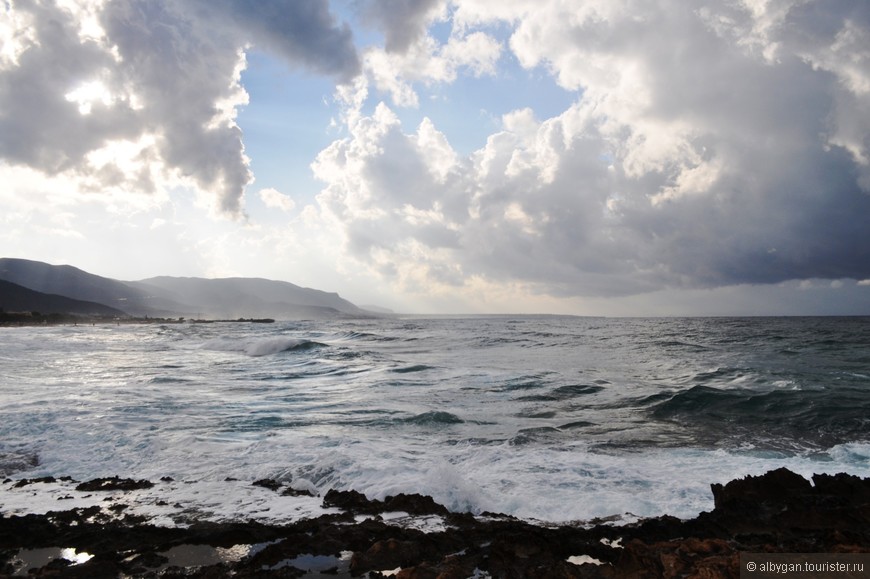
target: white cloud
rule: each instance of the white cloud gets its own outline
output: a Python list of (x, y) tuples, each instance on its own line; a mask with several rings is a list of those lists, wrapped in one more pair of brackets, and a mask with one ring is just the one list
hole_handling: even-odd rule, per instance
[[(795, 280), (788, 291), (810, 301), (823, 289), (862, 298), (870, 271), (870, 20), (866, 0), (703, 0), (690, 4), (677, 0), (424, 0), (367, 0), (353, 5), (384, 34), (385, 45), (356, 49), (350, 28), (334, 20), (326, 0), (164, 0), (71, 0), (40, 2), (7, 2), (0, 25), (0, 222), (4, 242), (45, 247), (49, 238), (79, 243), (97, 254), (109, 238), (97, 233), (108, 211), (117, 234), (145, 247), (145, 231), (159, 230), (164, 247), (183, 244), (186, 262), (219, 273), (254, 267), (243, 257), (270, 248), (295, 267), (304, 254), (317, 275), (383, 281), (432, 303), (502, 307), (518, 296), (542, 307), (581, 296), (649, 295), (649, 303), (667, 303), (666, 290), (683, 287), (698, 298), (737, 295), (730, 288)], [(310, 165), (323, 187), (315, 202), (299, 204), (271, 187), (256, 191), (266, 207), (291, 213), (277, 230), (258, 219), (202, 224), (199, 205), (233, 218), (244, 216), (244, 191), (253, 178), (236, 112), (249, 101), (241, 78), (251, 47), (341, 82), (336, 91), (335, 139)], [(503, 74), (516, 74), (515, 62), (528, 69), (527, 83), (546, 75), (574, 96), (571, 106), (544, 115), (531, 86), (529, 103), (513, 104), (482, 147), (468, 155), (458, 153), (423, 93), (434, 87), (483, 76), (494, 100)], [(187, 208), (186, 221), (170, 214), (181, 198)], [(509, 108), (500, 101), (481, 105), (500, 114)]]
[(7, 3), (4, 16), (0, 21), (0, 71), (13, 68), (19, 65), (19, 58), (28, 49), (38, 44), (35, 31), (33, 14), (15, 10)]
[(259, 190), (259, 196), (266, 206), (272, 208), (281, 210), (290, 213), (295, 207), (295, 203), (292, 199), (273, 188), (267, 188)]
[(419, 107), (419, 97), (413, 85), (418, 84), (428, 85), (453, 82), (462, 71), (475, 76), (493, 75), (502, 52), (502, 44), (492, 36), (481, 31), (456, 31), (444, 44), (427, 34), (415, 35), (416, 39), (403, 44), (403, 50), (399, 51), (389, 48), (372, 47), (366, 51), (364, 59), (364, 71), (378, 90), (389, 95), (395, 105), (403, 107)]
[[(677, 1), (490, 2), (458, 0), (450, 5), (456, 37), (491, 25), (511, 27), (510, 48), (523, 67), (545, 67), (561, 85), (578, 93), (576, 103), (554, 118), (540, 120), (527, 108), (504, 116), (503, 130), (490, 136), (485, 146), (465, 159), (457, 155), (435, 125), (428, 120), (415, 132), (407, 132), (383, 103), (371, 116), (359, 113), (348, 122), (349, 137), (326, 149), (315, 164), (316, 175), (327, 184), (318, 201), (340, 232), (348, 254), (405, 289), (423, 293), (470, 292), (473, 284), (518, 283), (552, 295), (627, 295), (669, 288), (701, 288), (823, 278), (865, 278), (870, 272), (870, 233), (864, 223), (870, 211), (870, 197), (860, 190), (870, 183), (865, 164), (870, 140), (870, 98), (862, 92), (864, 37), (870, 26), (862, 0), (844, 0), (825, 9), (824, 23), (812, 17), (819, 4), (787, 1), (731, 3), (709, 0), (693, 7)], [(370, 53), (386, 60), (367, 64), (367, 71), (388, 71), (375, 83), (401, 105), (414, 104), (416, 83), (452, 77), (429, 68), (440, 56), (424, 33), (401, 54)], [(421, 134), (440, 136), (421, 143)]]
[(244, 50), (254, 41), (296, 64), (347, 79), (358, 73), (359, 63), (348, 28), (337, 25), (323, 0), (303, 0), (289, 4), (276, 1), (221, 0), (217, 2), (128, 0), (68, 0), (61, 2), (6, 2), (0, 35), (0, 171), (25, 166), (50, 176), (64, 177), (70, 189), (148, 193), (180, 187), (193, 187), (215, 212), (241, 217), (244, 187), (253, 180), (235, 116), (238, 108), (249, 101), (239, 79), (246, 65)]

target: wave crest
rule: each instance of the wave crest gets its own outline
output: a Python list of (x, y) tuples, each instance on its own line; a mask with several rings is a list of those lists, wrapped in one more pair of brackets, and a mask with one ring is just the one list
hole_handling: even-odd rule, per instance
[(216, 338), (209, 340), (202, 345), (201, 349), (219, 351), (240, 352), (253, 357), (258, 357), (276, 354), (283, 352), (302, 350), (326, 346), (324, 344), (311, 340), (287, 337), (272, 337), (246, 340), (242, 339)]

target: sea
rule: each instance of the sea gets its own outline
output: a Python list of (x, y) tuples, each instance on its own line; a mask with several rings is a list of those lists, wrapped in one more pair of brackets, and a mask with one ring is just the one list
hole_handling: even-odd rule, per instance
[[(16, 486), (23, 479), (70, 476), (75, 482), (113, 475), (164, 482), (137, 497), (140, 509), (162, 521), (255, 519), (278, 522), (322, 513), (322, 496), (330, 489), (353, 489), (376, 499), (400, 493), (425, 493), (455, 512), (501, 513), (540, 523), (626, 522), (666, 514), (688, 519), (714, 507), (709, 485), (785, 466), (802, 475), (843, 472), (870, 477), (870, 317), (695, 318), (613, 318), (514, 316), (414, 316), (255, 323), (251, 322), (111, 324), (0, 328), (0, 478), (0, 512), (7, 514), (43, 511), (79, 504), (69, 484)], [(304, 495), (298, 499), (251, 483), (267, 478)]]

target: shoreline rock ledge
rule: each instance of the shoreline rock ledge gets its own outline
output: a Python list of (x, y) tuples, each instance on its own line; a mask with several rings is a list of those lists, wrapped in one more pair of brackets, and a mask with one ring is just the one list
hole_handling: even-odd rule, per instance
[[(640, 578), (653, 577), (738, 578), (740, 552), (791, 553), (870, 553), (870, 480), (846, 474), (813, 476), (811, 481), (784, 468), (711, 486), (715, 508), (687, 521), (665, 515), (622, 526), (541, 526), (494, 513), (476, 517), (466, 513), (451, 513), (428, 497), (412, 494), (372, 501), (356, 491), (331, 491), (324, 496), (324, 505), (341, 511), (284, 525), (269, 525), (255, 522), (197, 523), (184, 527), (156, 527), (141, 517), (125, 516), (118, 504), (46, 513), (0, 517), (0, 576), (93, 578), (136, 577), (295, 577), (397, 577), (401, 579), (528, 578)], [(114, 478), (84, 488), (140, 486), (148, 482)], [(25, 563), (35, 553), (41, 553), (45, 561)], [(396, 524), (392, 514), (403, 512), (405, 524)], [(61, 555), (61, 549), (79, 556)]]

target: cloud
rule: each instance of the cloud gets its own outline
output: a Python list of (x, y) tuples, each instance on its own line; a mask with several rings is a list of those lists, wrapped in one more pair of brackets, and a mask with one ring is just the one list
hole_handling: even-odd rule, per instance
[(365, 19), (383, 31), (385, 38), (385, 47), (387, 52), (404, 52), (424, 34), (430, 22), (443, 13), (447, 4), (445, 0), (369, 0), (362, 5), (362, 14)]
[(347, 82), (359, 73), (361, 65), (353, 43), (352, 32), (347, 24), (339, 25), (329, 8), (328, 0), (195, 0), (199, 7), (197, 17), (207, 21), (210, 15), (223, 28), (237, 31), (243, 41), (252, 44), (258, 48), (281, 56), (292, 65), (302, 65), (315, 72), (336, 76), (341, 82)]
[[(870, 274), (870, 167), (870, 69), (866, 66), (870, 25), (864, 0), (841, 0), (823, 4), (800, 2), (723, 2), (709, 0), (690, 7), (676, 0), (602, 2), (595, 0), (491, 3), (480, 0), (458, 0), (451, 5), (456, 37), (474, 28), (511, 27), (509, 47), (522, 66), (545, 68), (561, 86), (576, 93), (576, 102), (559, 115), (539, 121), (531, 108), (505, 115), (502, 128), (471, 156), (460, 158), (430, 120), (407, 130), (384, 103), (372, 115), (347, 114), (349, 136), (325, 149), (314, 164), (315, 175), (326, 184), (318, 200), (323, 212), (339, 229), (348, 253), (406, 290), (427, 293), (457, 291), (487, 282), (520, 283), (552, 296), (627, 296), (670, 288), (712, 288), (743, 284), (774, 284), (792, 279), (866, 279)], [(399, 73), (383, 77), (404, 80), (404, 96), (413, 94), (415, 82)], [(415, 104), (394, 89), (389, 89), (397, 106)]]
[(493, 75), (496, 71), (496, 64), (501, 55), (502, 46), (495, 38), (481, 31), (474, 31), (461, 36), (451, 36), (445, 44), (426, 34), (400, 53), (374, 47), (369, 49), (364, 56), (364, 70), (377, 89), (390, 95), (392, 102), (403, 107), (417, 107), (419, 102), (417, 93), (413, 86), (416, 82), (426, 85), (454, 82), (461, 71), (469, 72), (475, 76)]
[(449, 36), (444, 42), (429, 33), (429, 27), (435, 23), (444, 23), (450, 21), (450, 10), (455, 7), (446, 0), (364, 0), (360, 5), (360, 12), (364, 21), (375, 25), (385, 36), (385, 46), (368, 46), (363, 57), (363, 71), (366, 80), (382, 93), (387, 94), (392, 102), (401, 107), (419, 107), (419, 98), (415, 85), (430, 85), (455, 82), (459, 74), (469, 73), (474, 76), (495, 75), (503, 49), (502, 43), (489, 33), (465, 27), (451, 26)]
[(259, 190), (259, 195), (264, 204), (268, 207), (288, 212), (292, 211), (295, 207), (295, 203), (292, 199), (273, 188), (267, 188)]
[(241, 131), (235, 121), (236, 110), (249, 99), (240, 82), (247, 47), (254, 44), (284, 57), (289, 63), (349, 80), (361, 67), (347, 26), (339, 26), (328, 10), (326, 0), (264, 1), (223, 0), (218, 2), (137, 0), (58, 2), (18, 1), (6, 3), (4, 21), (0, 28), (3, 47), (0, 57), (0, 161), (7, 167), (28, 167), (64, 181), (68, 188), (84, 191), (152, 194), (180, 186), (192, 186), (215, 211), (230, 216), (241, 216), (243, 191), (252, 180)]
[[(329, 250), (330, 260), (362, 279), (377, 275), (404, 290), (446, 304), (465, 294), (480, 303), (497, 292), (502, 305), (514, 295), (556, 297), (662, 295), (672, 288), (690, 289), (701, 300), (722, 288), (809, 280), (807, 294), (821, 286), (861, 297), (870, 276), (870, 16), (865, 0), (700, 0), (689, 5), (679, 0), (448, 0), (359, 2), (362, 18), (383, 32), (385, 45), (356, 50), (350, 29), (331, 14), (327, 0), (17, 0), (4, 3), (0, 27), (0, 174), (6, 186), (0, 193), (4, 239), (21, 238), (39, 224), (46, 231), (65, 232), (92, 226), (91, 216), (145, 214), (160, 231), (175, 227), (176, 217), (161, 212), (186, 189), (215, 212), (237, 218), (244, 215), (244, 192), (253, 179), (236, 113), (249, 100), (241, 81), (248, 51), (263, 51), (337, 81), (338, 138), (318, 155), (311, 168), (324, 186), (315, 203), (300, 208), (295, 224), (306, 225)], [(526, 81), (559, 85), (574, 101), (556, 113), (530, 102), (502, 115), (498, 129), (472, 154), (459, 154), (438, 119), (449, 104), (439, 101), (428, 118), (424, 89), (464, 83), (491, 76), (466, 94), (496, 99), (483, 107), (504, 112), (497, 90), (507, 75), (522, 76)], [(293, 201), (271, 188), (257, 193), (267, 208), (294, 211)]]

